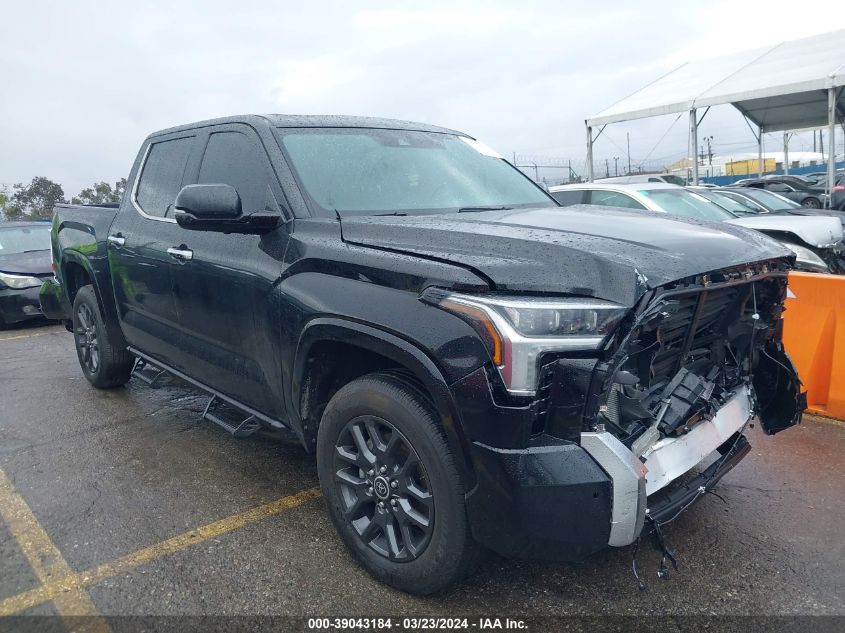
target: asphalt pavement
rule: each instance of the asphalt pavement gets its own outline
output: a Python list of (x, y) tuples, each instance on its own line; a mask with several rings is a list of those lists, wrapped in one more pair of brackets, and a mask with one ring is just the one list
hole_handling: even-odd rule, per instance
[(490, 555), (474, 575), (445, 595), (423, 598), (406, 595), (375, 582), (351, 560), (332, 527), (318, 492), (315, 461), (297, 444), (259, 436), (237, 440), (200, 417), (208, 398), (191, 387), (174, 383), (153, 390), (135, 378), (125, 387), (103, 392), (89, 387), (78, 366), (70, 334), (57, 325), (0, 331), (0, 614), (59, 614), (71, 629), (72, 616), (193, 615), (364, 616), (515, 617), (562, 616), (845, 615), (845, 423), (807, 416), (803, 424), (772, 438), (751, 430), (752, 452), (716, 489), (665, 529), (668, 544), (677, 551), (678, 569), (662, 580), (657, 575), (661, 555), (646, 540), (639, 546), (638, 565), (647, 590), (640, 591), (631, 571), (635, 548), (608, 549), (579, 564), (507, 560)]

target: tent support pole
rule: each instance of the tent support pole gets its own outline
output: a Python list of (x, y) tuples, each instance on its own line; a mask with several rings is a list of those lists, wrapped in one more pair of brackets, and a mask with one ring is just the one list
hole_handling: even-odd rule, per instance
[(590, 125), (586, 125), (587, 143), (587, 182), (593, 182), (594, 178), (593, 153), (593, 143), (592, 128)]
[(698, 144), (697, 123), (698, 125), (696, 110), (694, 108), (690, 110), (690, 140), (692, 151), (692, 175), (693, 185), (697, 186), (699, 183), (698, 156)]
[(789, 140), (789, 133), (785, 131), (783, 137), (784, 154), (783, 167), (784, 175), (789, 175), (789, 158), (788, 154)]
[(758, 143), (758, 177), (762, 178), (764, 171), (763, 157), (762, 140), (762, 135), (763, 131), (762, 126), (758, 126), (758, 131), (757, 137)]
[(835, 142), (836, 94), (836, 89), (832, 87), (828, 89), (828, 123), (829, 131), (828, 154), (826, 191), (828, 195), (827, 202), (827, 207), (830, 208), (832, 201), (832, 186), (834, 185), (835, 173), (835, 150), (836, 146)]

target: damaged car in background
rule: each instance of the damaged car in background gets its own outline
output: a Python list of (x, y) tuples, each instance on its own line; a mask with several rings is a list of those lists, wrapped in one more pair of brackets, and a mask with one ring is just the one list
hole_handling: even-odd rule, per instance
[(740, 212), (746, 208), (722, 194), (706, 188), (684, 188), (671, 184), (659, 183), (625, 184), (595, 182), (550, 187), (551, 195), (563, 205), (585, 204), (608, 206), (670, 214), (679, 217), (734, 224), (759, 231), (779, 241), (796, 255), (795, 271), (841, 274), (845, 272), (843, 228), (839, 218), (826, 215), (823, 210), (817, 215), (802, 217), (786, 215), (752, 215)]
[(598, 207), (565, 208), (493, 150), (464, 133), (423, 124), (370, 118), (268, 115), (205, 121), (151, 134), (139, 150), (120, 209), (59, 205), (54, 216), (52, 240), (56, 277), (41, 288), (41, 304), (48, 316), (69, 320), (82, 373), (95, 388), (114, 388), (136, 376), (156, 382), (161, 373), (176, 375), (209, 394), (205, 418), (240, 438), (265, 428), (291, 434), (314, 454), (326, 508), (341, 538), (358, 561), (376, 578), (402, 590), (422, 594), (440, 591), (470, 572), (482, 546), (506, 555), (578, 561), (607, 546), (627, 546), (688, 508), (750, 451), (744, 431), (756, 415), (768, 435), (799, 423), (804, 406), (798, 376), (781, 343), (782, 314), (793, 253), (762, 234), (737, 226)]

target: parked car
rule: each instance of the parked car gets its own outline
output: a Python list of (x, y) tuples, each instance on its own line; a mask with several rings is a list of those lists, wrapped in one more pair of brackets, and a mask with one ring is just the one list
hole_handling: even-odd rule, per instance
[(713, 190), (724, 196), (739, 202), (743, 207), (730, 210), (741, 215), (754, 214), (764, 214), (806, 216), (826, 216), (838, 218), (845, 231), (845, 211), (830, 209), (809, 209), (776, 193), (764, 189), (748, 188), (726, 187)]
[(810, 185), (796, 178), (780, 176), (782, 177), (770, 177), (759, 179), (752, 179), (736, 182), (734, 186), (764, 189), (781, 195), (798, 203), (807, 208), (818, 209), (825, 206), (826, 199), (825, 190), (814, 185)]
[(703, 194), (688, 189), (662, 183), (646, 183), (638, 185), (593, 183), (580, 183), (549, 188), (551, 193), (561, 204), (588, 204), (610, 206), (664, 213), (707, 221), (722, 222), (739, 225), (765, 233), (780, 241), (796, 254), (796, 269), (811, 272), (833, 272), (827, 261), (838, 261), (838, 254), (843, 237), (843, 229), (839, 222), (832, 218), (821, 216), (813, 218), (768, 217), (739, 217), (705, 198)]
[(660, 182), (682, 186), (688, 184), (685, 178), (672, 174), (632, 174), (632, 175), (612, 177), (598, 180), (597, 182), (608, 183), (633, 183)]
[[(832, 217), (845, 232), (845, 213), (833, 211), (814, 210), (803, 207), (782, 197), (783, 202), (793, 205), (798, 209), (769, 212), (742, 193), (734, 193), (735, 189), (726, 188), (701, 190), (696, 188), (690, 189), (738, 217), (753, 218), (752, 222), (759, 224), (761, 231), (781, 240), (796, 252), (802, 251), (799, 257), (802, 261), (813, 260), (817, 264), (811, 268), (818, 268), (816, 257), (824, 262), (828, 270), (810, 270), (814, 272), (831, 272), (837, 274), (845, 274), (845, 241), (840, 240), (838, 244), (829, 245), (831, 238), (825, 225), (818, 222), (814, 219), (808, 222), (795, 221), (794, 217), (788, 217), (784, 223), (783, 216)], [(763, 196), (778, 196), (772, 192), (748, 188), (747, 192)]]
[(812, 186), (815, 181), (812, 179), (804, 175), (788, 174), (770, 174), (761, 177), (766, 180), (772, 180), (786, 182), (794, 182), (803, 185)]
[[(191, 124), (154, 133), (144, 141), (128, 179), (127, 193), (119, 209), (57, 206), (53, 237), (56, 277), (41, 288), (42, 306), (54, 318), (71, 319), (82, 374), (98, 389), (124, 385), (141, 363), (161, 368), (211, 393), (209, 419), (240, 436), (264, 427), (290, 430), (316, 458), (319, 480), (331, 519), (351, 552), (373, 576), (402, 590), (424, 594), (442, 589), (469, 571), (481, 544), (504, 555), (579, 560), (604, 547), (632, 544), (644, 528), (676, 516), (704, 494), (751, 449), (743, 432), (755, 414), (769, 435), (798, 423), (805, 405), (797, 374), (780, 341), (781, 314), (794, 254), (763, 235), (738, 226), (684, 222), (655, 214), (642, 217), (615, 209), (562, 210), (550, 196), (488, 147), (463, 133), (428, 125), (380, 119), (270, 115), (236, 117)], [(241, 420), (214, 410), (220, 399), (244, 413)], [(683, 477), (715, 450), (720, 458)]]
[[(845, 173), (838, 171), (835, 175), (831, 194), (832, 198), (829, 207), (834, 210), (845, 211)], [(827, 191), (827, 177), (826, 175), (819, 178), (813, 186)]]
[(39, 302), (39, 289), (46, 278), (52, 277), (50, 246), (50, 224), (45, 222), (0, 222), (0, 328), (13, 324), (42, 317)]

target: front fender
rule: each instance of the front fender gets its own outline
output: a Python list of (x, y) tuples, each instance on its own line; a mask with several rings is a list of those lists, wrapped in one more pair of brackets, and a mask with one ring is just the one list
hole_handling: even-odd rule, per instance
[(475, 477), (470, 463), (468, 442), (462, 431), (459, 412), (442, 373), (431, 359), (418, 347), (410, 342), (383, 330), (351, 320), (335, 317), (323, 317), (314, 319), (307, 324), (299, 338), (293, 366), (291, 390), (292, 403), (297, 415), (301, 416), (301, 397), (307, 362), (314, 343), (325, 341), (338, 341), (381, 355), (410, 371), (426, 388), (438, 415), (452, 450), (459, 458), (465, 485), (468, 490), (474, 485)]

